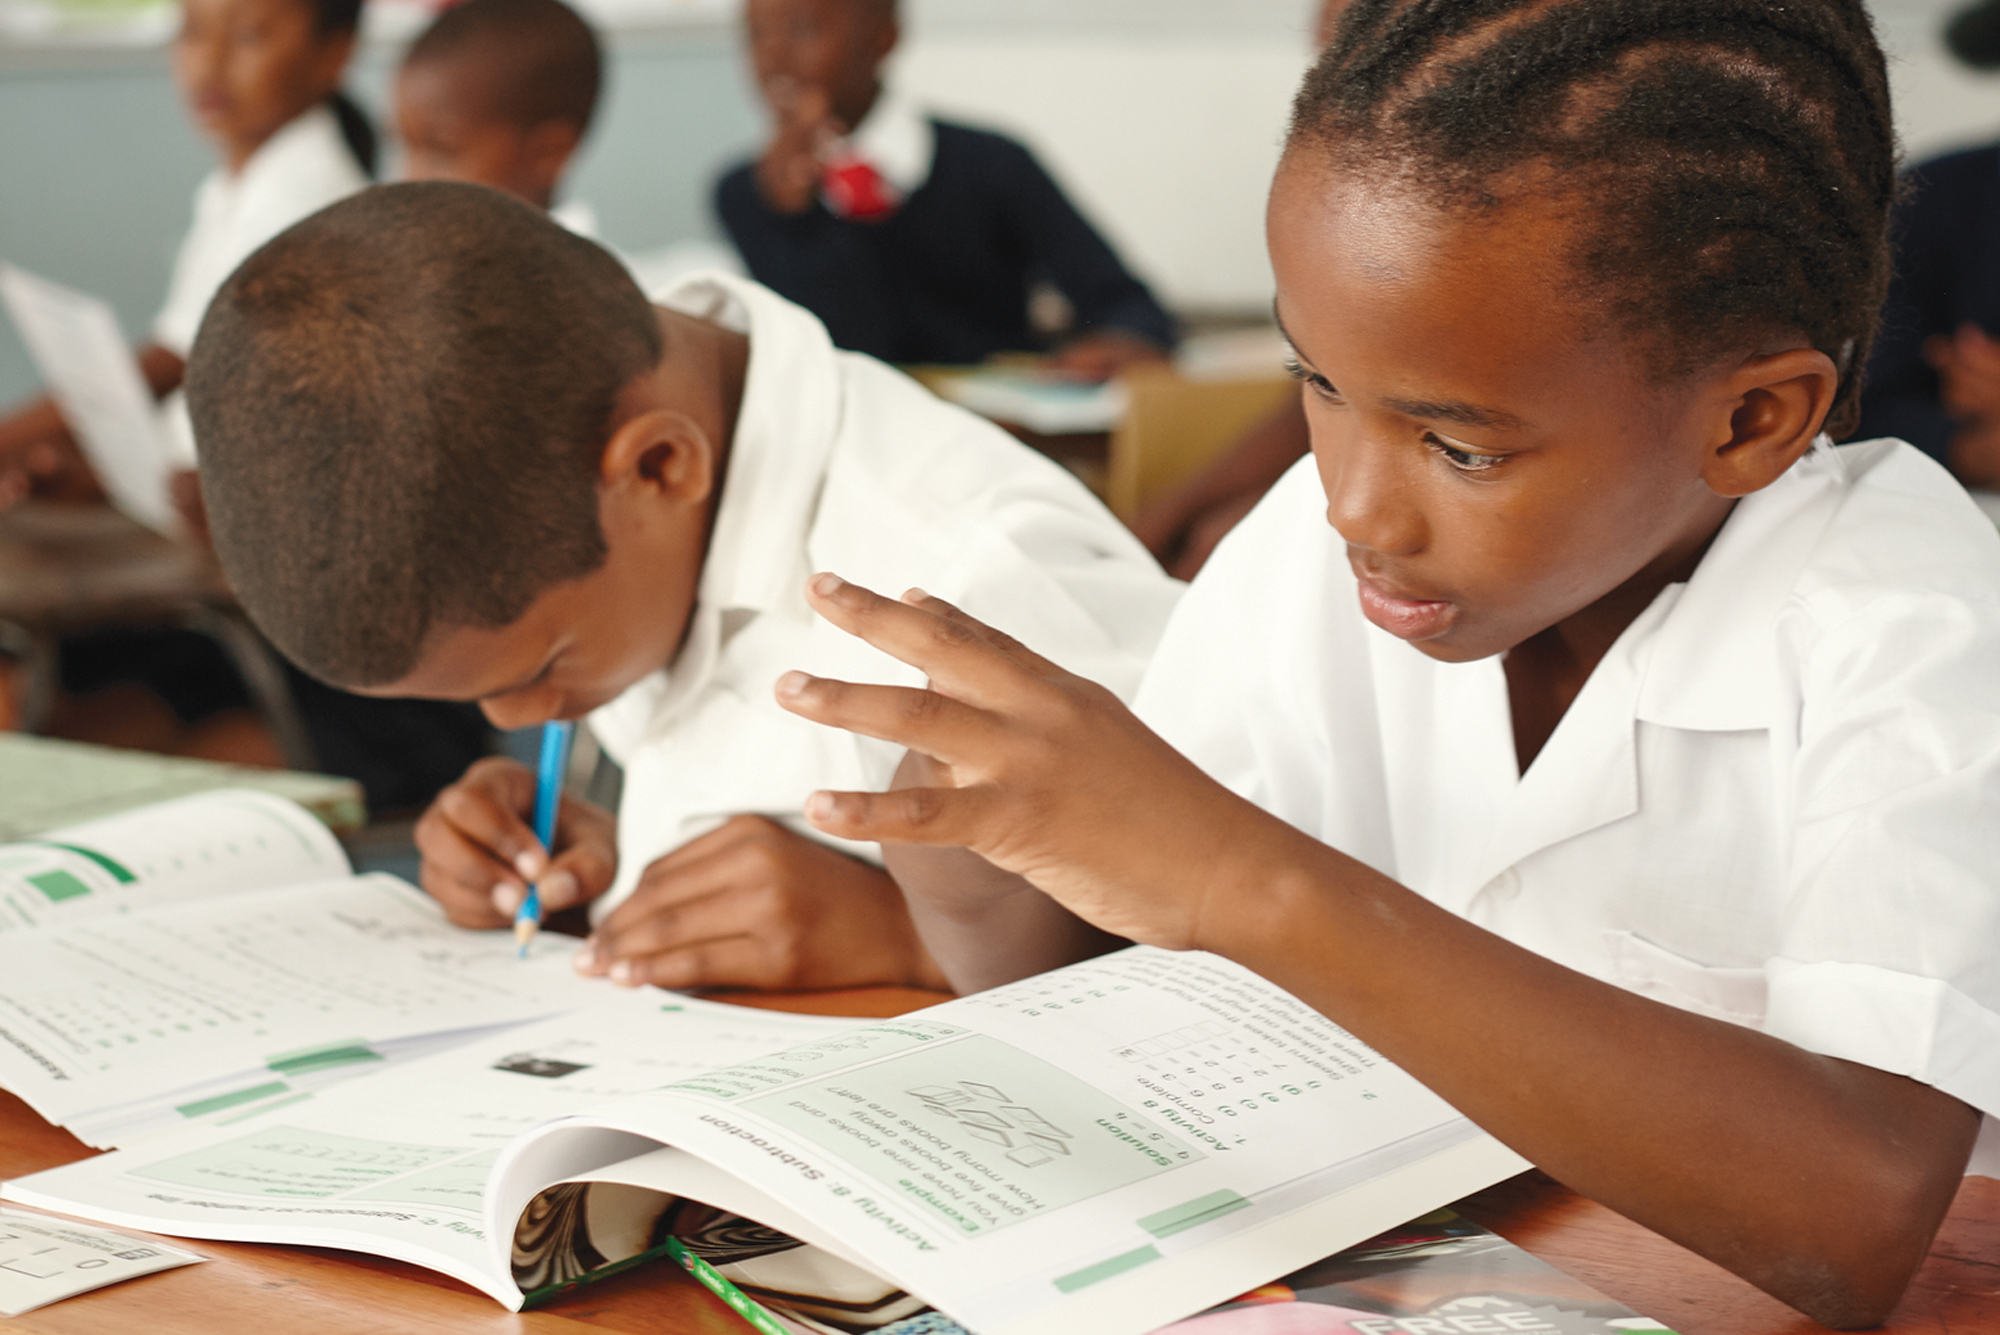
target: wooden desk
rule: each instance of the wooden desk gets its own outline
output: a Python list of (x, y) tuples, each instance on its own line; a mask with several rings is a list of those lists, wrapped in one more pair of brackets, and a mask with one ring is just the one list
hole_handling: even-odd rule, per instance
[[(469, 1287), (417, 1267), (349, 1252), (197, 1241), (186, 1246), (210, 1258), (205, 1264), (145, 1277), (52, 1305), (0, 1325), (23, 1335), (226, 1335), (230, 1332), (284, 1331), (286, 1335), (449, 1332), (453, 1335), (587, 1335), (604, 1330), (652, 1335), (744, 1335), (747, 1327), (716, 1299), (669, 1266), (651, 1267), (600, 1282), (536, 1312), (512, 1314)], [(1460, 1206), (1463, 1213), (1617, 1299), (1687, 1335), (1806, 1335), (1823, 1329), (1693, 1254), (1532, 1172), (1470, 1198)], [(1885, 1329), (1893, 1335), (1995, 1335), (2000, 1332), (2000, 1182), (1969, 1178), (1911, 1292)], [(89, 1151), (67, 1133), (49, 1126), (12, 1096), (0, 1092), (0, 1177), (14, 1177), (88, 1156)], [(885, 988), (800, 996), (733, 995), (721, 998), (761, 1007), (869, 1017), (895, 1015), (937, 1000), (931, 993)]]

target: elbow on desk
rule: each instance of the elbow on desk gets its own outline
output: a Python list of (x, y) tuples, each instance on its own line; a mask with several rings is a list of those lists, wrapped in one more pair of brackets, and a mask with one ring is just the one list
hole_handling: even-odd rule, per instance
[(1952, 1202), (1960, 1178), (1955, 1173), (1947, 1183), (1932, 1172), (1895, 1171), (1885, 1164), (1876, 1176), (1875, 1190), (1854, 1192), (1821, 1214), (1816, 1232), (1781, 1253), (1766, 1242), (1758, 1262), (1729, 1267), (1820, 1324), (1836, 1330), (1866, 1330), (1884, 1324), (1911, 1285)]

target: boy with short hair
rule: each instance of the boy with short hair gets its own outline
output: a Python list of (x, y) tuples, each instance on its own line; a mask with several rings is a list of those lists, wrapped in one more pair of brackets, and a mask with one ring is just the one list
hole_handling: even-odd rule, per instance
[(408, 179), (460, 181), (494, 186), (543, 209), (553, 209), (561, 178), (592, 122), (601, 86), (601, 51), (590, 25), (561, 0), (463, 0), (445, 11), (409, 48), (395, 82), (395, 119), (405, 154), (404, 174)]
[(822, 987), (896, 981), (939, 982), (874, 847), (807, 836), (800, 805), (814, 788), (886, 783), (901, 749), (827, 733), (780, 710), (770, 694), (778, 673), (802, 661), (876, 681), (918, 685), (922, 679), (814, 619), (799, 590), (807, 572), (833, 561), (900, 585), (922, 581), (1014, 631), (1053, 644), (1064, 665), (1129, 696), (1179, 591), (1126, 532), (1062, 469), (875, 361), (835, 350), (817, 320), (755, 284), (717, 276), (687, 281), (650, 306), (612, 256), (515, 201), (476, 186), (414, 183), (375, 189), (301, 223), (251, 259), (225, 286), (197, 342), (189, 379), (217, 550), (246, 609), (278, 646), (315, 674), (365, 692), (476, 700), (504, 728), (583, 715), (627, 773), (615, 848), (608, 815), (566, 799), (551, 860), (526, 828), (533, 778), (512, 761), (484, 761), (438, 800), (419, 827), (424, 886), (464, 925), (503, 926), (532, 878), (551, 911), (602, 896), (581, 966), (632, 983)]
[(899, 363), (972, 363), (998, 352), (1051, 350), (1030, 319), (1030, 290), (1038, 281), (1053, 284), (1074, 311), (1073, 326), (1053, 350), (1056, 363), (1101, 379), (1131, 361), (1161, 358), (1177, 341), (1176, 323), (1069, 201), (1027, 149), (1005, 136), (929, 117), (880, 80), (880, 68), (900, 38), (896, 0), (747, 0), (745, 15), (754, 79), (777, 124), (761, 157), (732, 169), (717, 185), (716, 211), (753, 277), (820, 316), (838, 345)]

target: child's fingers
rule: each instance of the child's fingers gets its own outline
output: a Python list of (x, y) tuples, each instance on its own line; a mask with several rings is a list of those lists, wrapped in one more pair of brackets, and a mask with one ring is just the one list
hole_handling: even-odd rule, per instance
[(622, 986), (654, 986), (673, 989), (697, 987), (768, 987), (771, 974), (766, 949), (754, 938), (744, 934), (682, 946), (658, 953), (628, 957), (613, 964), (609, 972), (612, 980)]
[(962, 764), (972, 757), (988, 754), (1000, 739), (991, 715), (934, 690), (843, 682), (795, 671), (784, 674), (775, 685), (775, 696), (782, 707), (811, 721), (912, 748), (947, 764)]
[(419, 881), (422, 888), (444, 908), (450, 920), (463, 927), (487, 928), (505, 925), (507, 911), (496, 900), (509, 891), (518, 899), (522, 886), (511, 870), (492, 857), (488, 851), (464, 837), (448, 823), (428, 812), (416, 828), (415, 839), (421, 858)]
[(958, 611), (952, 617), (888, 598), (825, 572), (808, 581), (807, 597), (814, 610), (837, 627), (927, 674), (933, 683), (954, 696), (981, 705), (996, 704), (1011, 697), (1022, 681), (1022, 668), (994, 638), (1000, 634)]
[(532, 880), (546, 869), (547, 853), (524, 818), (534, 801), (534, 778), (524, 765), (503, 761), (483, 761), (468, 772), (467, 777), (443, 791), (430, 809), (467, 839), (491, 852), (492, 856), (522, 880)]
[(603, 809), (565, 795), (559, 807), (555, 834), (556, 854), (539, 884), (545, 911), (552, 911), (597, 898), (609, 888), (617, 872), (617, 856), (614, 819)]
[(982, 836), (997, 827), (992, 817), (996, 793), (984, 785), (959, 788), (910, 787), (880, 793), (821, 791), (811, 794), (803, 811), (813, 827), (837, 837), (866, 842), (978, 847)]
[(587, 947), (590, 954), (590, 972), (615, 974), (619, 963), (684, 950), (732, 937), (749, 936), (754, 925), (748, 919), (746, 897), (725, 888), (669, 902), (631, 898), (593, 932)]
[(902, 603), (913, 606), (966, 628), (1008, 659), (1038, 675), (1063, 675), (1063, 670), (1010, 635), (976, 619), (948, 601), (918, 589), (910, 589), (903, 595)]

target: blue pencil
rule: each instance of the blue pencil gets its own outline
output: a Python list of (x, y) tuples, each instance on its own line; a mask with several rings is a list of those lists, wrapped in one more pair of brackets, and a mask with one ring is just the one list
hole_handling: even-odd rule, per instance
[[(552, 855), (556, 819), (574, 724), (568, 721), (556, 720), (543, 725), (533, 820), (534, 832), (546, 850)], [(537, 885), (531, 885), (517, 911), (513, 926), (521, 958), (526, 957), (529, 944), (541, 926), (542, 910)]]

